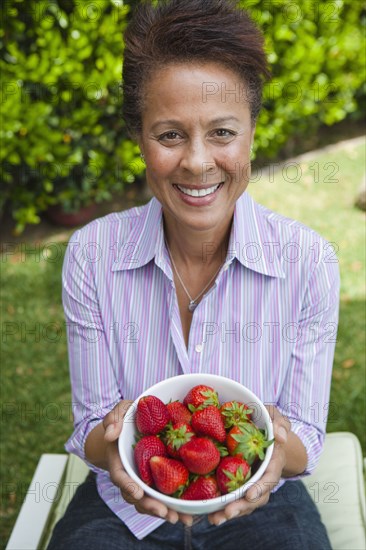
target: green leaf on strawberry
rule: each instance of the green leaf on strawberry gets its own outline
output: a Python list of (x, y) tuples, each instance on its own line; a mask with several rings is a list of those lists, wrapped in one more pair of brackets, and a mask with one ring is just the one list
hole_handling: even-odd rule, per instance
[(220, 408), (220, 412), (223, 418), (225, 427), (227, 429), (237, 425), (245, 422), (249, 422), (251, 418), (251, 413), (253, 413), (253, 409), (251, 409), (246, 405), (240, 402), (236, 401), (230, 401), (223, 404)]
[(217, 441), (213, 440), (213, 442), (218, 450), (220, 454), (220, 457), (223, 457), (228, 456), (229, 453), (225, 444), (222, 444)]
[(247, 461), (240, 457), (236, 456), (228, 456), (221, 460), (216, 472), (216, 477), (219, 489), (224, 494), (234, 491), (246, 483), (251, 478), (251, 468)]
[(211, 387), (206, 385), (197, 385), (192, 388), (185, 397), (182, 403), (193, 413), (206, 407), (212, 405), (219, 408), (219, 400), (217, 392)]
[(180, 448), (192, 439), (195, 435), (193, 430), (189, 424), (182, 422), (174, 424), (171, 421), (167, 426), (163, 437), (164, 441), (167, 446), (168, 452), (172, 457), (178, 457)]
[(240, 466), (237, 470), (235, 474), (234, 474), (227, 470), (223, 469), (223, 473), (227, 476), (228, 480), (226, 484), (227, 486), (228, 492), (230, 492), (234, 491), (243, 485), (249, 479), (251, 475), (250, 470), (245, 476), (244, 474), (242, 466)]
[(258, 428), (253, 423), (243, 423), (238, 426), (240, 433), (231, 433), (236, 430), (233, 428), (229, 434), (232, 439), (238, 443), (232, 453), (235, 455), (241, 455), (251, 466), (257, 458), (263, 461), (265, 454), (265, 449), (273, 443), (274, 439), (270, 440), (267, 440), (265, 431)]

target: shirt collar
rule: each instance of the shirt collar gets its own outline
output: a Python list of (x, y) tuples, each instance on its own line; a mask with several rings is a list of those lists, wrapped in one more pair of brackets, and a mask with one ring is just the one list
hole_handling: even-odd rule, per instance
[[(284, 278), (285, 274), (282, 266), (281, 251), (278, 232), (269, 218), (268, 211), (263, 207), (259, 205), (245, 192), (237, 201), (234, 212), (234, 216), (226, 259), (226, 263), (230, 263), (235, 257), (245, 268), (273, 277)], [(165, 270), (169, 264), (164, 239), (162, 208), (161, 204), (154, 196), (142, 210), (128, 238), (128, 243), (133, 243), (134, 251), (129, 261), (123, 258), (115, 262), (112, 271), (133, 269), (143, 266), (155, 258), (155, 263)]]
[(124, 240), (133, 245), (134, 254), (131, 254), (128, 261), (123, 257), (116, 261), (112, 267), (112, 271), (136, 269), (145, 265), (155, 258), (156, 263), (167, 262), (164, 253), (165, 248), (164, 243), (164, 233), (163, 226), (162, 207), (159, 201), (154, 197), (141, 209), (140, 214), (134, 224), (133, 228), (128, 236), (124, 236)]
[(235, 258), (244, 266), (252, 270), (272, 277), (285, 278), (285, 274), (282, 263), (281, 241), (277, 226), (270, 219), (272, 212), (255, 202), (247, 192), (244, 192), (237, 201), (235, 206), (233, 223), (229, 243), (227, 258), (227, 263), (230, 259)]

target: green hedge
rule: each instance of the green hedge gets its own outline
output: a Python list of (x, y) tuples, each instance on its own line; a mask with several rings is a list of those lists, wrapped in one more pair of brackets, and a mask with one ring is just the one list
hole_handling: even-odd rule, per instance
[(121, 190), (124, 183), (133, 181), (143, 170), (138, 147), (127, 138), (121, 118), (121, 94), (120, 85), (123, 50), (122, 32), (126, 24), (129, 8), (120, 1), (82, 0), (49, 1), (45, 0), (10, 0), (3, 9), (3, 26), (1, 39), (4, 49), (0, 67), (3, 73), (1, 105), (3, 119), (1, 161), (3, 186), (1, 205), (10, 202), (18, 233), (22, 231), (26, 224), (40, 222), (39, 213), (53, 203), (61, 203), (65, 211), (73, 211), (84, 205), (109, 199), (112, 192)]
[(265, 90), (265, 100), (256, 135), (256, 147), (262, 157), (273, 158), (289, 139), (299, 142), (323, 124), (330, 126), (343, 120), (348, 116), (357, 119), (362, 117), (361, 104), (366, 95), (365, 78), (365, 32), (366, 14), (363, 2), (356, 0), (248, 0), (240, 3), (244, 6), (251, 6), (252, 15), (262, 29), (266, 39), (266, 46), (272, 68), (273, 78)]
[[(121, 116), (120, 76), (123, 53), (122, 31), (127, 23), (131, 4), (117, 0), (5, 0), (2, 5), (2, 23), (0, 31), (2, 80), (1, 87), (1, 176), (0, 209), (10, 208), (16, 223), (16, 232), (20, 233), (27, 224), (40, 222), (39, 214), (52, 204), (61, 203), (65, 211), (72, 211), (82, 205), (107, 199), (143, 173), (138, 147), (128, 139)], [(264, 32), (274, 79), (265, 89), (264, 109), (258, 122), (256, 149), (260, 158), (273, 158), (289, 140), (308, 135), (322, 124), (331, 125), (352, 114), (356, 119), (360, 114), (360, 100), (365, 97), (363, 52), (364, 44), (362, 3), (351, 0), (318, 1), (312, 0), (248, 0), (243, 2)]]

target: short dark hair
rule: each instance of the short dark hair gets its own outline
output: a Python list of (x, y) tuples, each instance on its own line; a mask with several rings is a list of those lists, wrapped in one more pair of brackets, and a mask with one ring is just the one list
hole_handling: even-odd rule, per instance
[(124, 38), (125, 45), (122, 77), (123, 101), (123, 115), (127, 128), (132, 136), (138, 136), (142, 129), (142, 115), (144, 88), (153, 71), (167, 65), (177, 63), (189, 63), (216, 62), (236, 72), (245, 84), (250, 108), (252, 122), (255, 122), (261, 108), (263, 80), (269, 79), (270, 73), (264, 48), (264, 40), (261, 33), (245, 11), (241, 9), (235, 0), (166, 0), (162, 1), (146, 0), (139, 5), (125, 31)]

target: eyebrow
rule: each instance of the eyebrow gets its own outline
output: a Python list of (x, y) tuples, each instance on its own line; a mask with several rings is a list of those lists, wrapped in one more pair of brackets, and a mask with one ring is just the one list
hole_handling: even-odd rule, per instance
[(231, 121), (238, 122), (240, 121), (234, 116), (222, 116), (224, 117), (219, 117), (211, 121), (211, 123), (215, 124), (219, 124)]
[[(234, 116), (225, 116), (221, 117), (218, 117), (210, 121), (211, 126), (212, 125), (226, 123), (230, 121), (239, 122), (239, 120)], [(158, 121), (152, 126), (152, 130), (154, 130), (157, 126), (162, 125), (180, 126), (181, 122), (177, 120), (173, 119), (169, 119), (165, 120)]]

